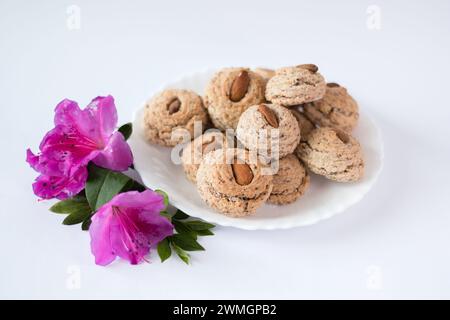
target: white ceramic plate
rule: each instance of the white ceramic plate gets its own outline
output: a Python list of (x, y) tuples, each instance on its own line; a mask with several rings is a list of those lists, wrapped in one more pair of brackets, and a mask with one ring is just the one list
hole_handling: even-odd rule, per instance
[[(361, 113), (358, 127), (354, 130), (354, 135), (362, 144), (366, 165), (364, 178), (359, 182), (346, 184), (333, 182), (319, 176), (312, 174), (310, 187), (304, 196), (294, 203), (282, 206), (271, 205), (267, 204), (258, 209), (255, 215), (242, 218), (232, 218), (216, 212), (205, 204), (198, 195), (195, 185), (189, 182), (185, 177), (181, 165), (175, 165), (171, 160), (171, 149), (147, 143), (144, 138), (142, 125), (143, 107), (134, 113), (133, 133), (129, 140), (134, 156), (135, 166), (141, 175), (143, 182), (151, 189), (162, 189), (168, 193), (172, 204), (192, 216), (197, 217), (216, 224), (250, 230), (263, 229), (282, 229), (313, 224), (321, 220), (334, 216), (361, 200), (374, 184), (382, 168), (383, 154), (383, 145), (381, 136), (378, 128), (363, 109)], [(183, 77), (163, 87), (164, 88), (174, 88), (189, 89), (201, 94), (215, 70), (208, 70)]]

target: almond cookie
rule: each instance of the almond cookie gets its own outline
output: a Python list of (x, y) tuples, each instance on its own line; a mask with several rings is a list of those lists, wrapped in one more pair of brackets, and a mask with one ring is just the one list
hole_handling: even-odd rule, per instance
[(302, 141), (306, 141), (310, 133), (315, 129), (315, 125), (302, 113), (298, 110), (296, 109), (292, 109), (290, 110), (296, 119), (298, 123), (300, 130), (300, 140)]
[(260, 104), (249, 108), (242, 114), (236, 132), (239, 140), (248, 150), (255, 150), (264, 158), (281, 158), (293, 152), (297, 146), (300, 140), (300, 131), (297, 120), (287, 108), (274, 104)]
[(237, 124), (240, 116), (248, 107), (265, 101), (265, 82), (261, 76), (256, 73), (245, 68), (227, 68), (216, 73), (209, 83), (207, 87), (204, 99), (206, 108), (215, 127), (222, 130), (229, 128), (236, 129)]
[(349, 134), (337, 129), (328, 127), (317, 128), (311, 132), (306, 142), (302, 142), (297, 150), (297, 154), (311, 171), (317, 174), (325, 176), (326, 178), (340, 182), (350, 182), (359, 180), (363, 177), (364, 169), (364, 163), (362, 151), (359, 142)]
[(256, 68), (255, 67), (254, 72), (258, 74), (264, 79), (265, 83), (267, 83), (269, 79), (273, 77), (275, 75), (275, 71), (273, 69), (263, 68)]
[[(190, 140), (194, 139), (194, 123), (198, 123), (200, 134), (205, 130), (209, 122), (209, 118), (200, 96), (191, 91), (175, 89), (168, 89), (157, 94), (145, 104), (144, 129), (146, 138), (151, 142), (165, 146), (174, 146), (179, 143), (183, 142), (181, 135), (190, 134)], [(172, 138), (172, 132), (176, 133)], [(177, 134), (175, 130), (179, 130)]]
[(291, 154), (279, 160), (279, 165), (278, 172), (273, 177), (273, 189), (267, 201), (269, 203), (281, 205), (291, 203), (295, 201), (303, 195), (308, 187), (310, 182), (309, 176), (305, 168), (299, 159), (295, 155)]
[(225, 136), (219, 131), (209, 131), (191, 141), (184, 147), (181, 159), (184, 171), (188, 179), (196, 184), (196, 176), (198, 168), (205, 155), (210, 152), (223, 148), (225, 143)]
[(251, 157), (248, 151), (243, 149), (230, 148), (213, 151), (207, 154), (201, 163), (197, 173), (197, 185), (198, 191), (202, 199), (210, 206), (216, 210), (228, 216), (237, 217), (247, 216), (255, 213), (256, 209), (264, 204), (272, 191), (272, 175), (262, 175), (262, 169), (264, 165), (258, 161), (250, 161)]
[(266, 89), (266, 99), (271, 102), (285, 106), (293, 106), (321, 99), (325, 95), (326, 84), (324, 78), (318, 71), (318, 66), (311, 64), (305, 64), (292, 67), (287, 67), (276, 70), (275, 75), (268, 81)]
[(354, 99), (350, 96), (345, 88), (335, 83), (328, 83), (324, 97), (320, 100), (304, 104), (303, 109), (306, 116), (319, 126), (334, 127), (347, 132), (351, 132), (355, 127), (358, 121), (359, 116), (358, 109), (358, 105)]

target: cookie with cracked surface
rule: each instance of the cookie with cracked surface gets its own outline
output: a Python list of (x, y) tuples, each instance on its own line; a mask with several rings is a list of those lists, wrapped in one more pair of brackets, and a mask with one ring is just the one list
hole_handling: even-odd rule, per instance
[(291, 154), (279, 160), (279, 165), (278, 172), (273, 177), (273, 189), (267, 201), (269, 203), (281, 205), (291, 203), (295, 201), (303, 195), (308, 187), (310, 182), (309, 176), (304, 166), (298, 158), (295, 155)]
[(320, 100), (304, 104), (303, 109), (306, 116), (319, 126), (334, 127), (347, 132), (351, 132), (357, 124), (359, 116), (359, 110), (358, 105), (354, 99), (348, 94), (347, 89), (335, 83), (328, 83), (324, 97)]
[(343, 131), (334, 128), (326, 127), (320, 127), (311, 132), (306, 142), (301, 142), (300, 146), (297, 150), (297, 154), (310, 170), (315, 173), (324, 176), (329, 179), (340, 182), (351, 182), (360, 180), (363, 176), (364, 172), (364, 164), (363, 155), (360, 144), (354, 137)]
[(325, 93), (326, 85), (324, 78), (318, 71), (318, 67), (312, 64), (305, 64), (292, 67), (287, 67), (276, 70), (275, 74), (268, 82), (266, 88), (266, 99), (271, 102), (285, 106), (293, 106), (321, 99)]
[[(194, 135), (194, 122), (200, 122), (202, 131), (208, 126), (209, 118), (205, 108), (201, 97), (192, 91), (176, 89), (168, 89), (157, 94), (146, 103), (144, 119), (144, 130), (147, 140), (153, 143), (165, 146), (174, 146), (183, 141), (181, 136), (187, 132), (191, 135), (191, 139), (195, 138)], [(175, 135), (172, 138), (172, 131)], [(177, 130), (179, 135), (176, 134)]]
[(301, 141), (306, 141), (309, 135), (316, 127), (313, 122), (310, 121), (303, 113), (296, 109), (290, 109), (290, 110), (296, 119), (298, 123), (300, 130)]
[(225, 138), (224, 134), (219, 131), (208, 131), (203, 134), (187, 144), (183, 149), (181, 160), (186, 177), (192, 182), (196, 183), (196, 176), (198, 168), (205, 155), (210, 152), (223, 148), (225, 144)]
[(272, 175), (262, 175), (263, 164), (258, 161), (252, 161), (248, 150), (231, 148), (218, 150), (208, 153), (204, 158), (199, 167), (197, 174), (197, 188), (201, 197), (209, 206), (225, 215), (235, 217), (242, 217), (254, 214), (256, 210), (264, 204), (272, 191)]
[[(275, 104), (261, 104), (250, 107), (242, 114), (237, 127), (236, 133), (239, 140), (248, 150), (256, 150), (258, 154), (264, 158), (281, 158), (293, 152), (297, 146), (300, 140), (300, 130), (296, 119), (289, 109)], [(275, 153), (277, 145), (279, 154), (278, 157)]]
[(231, 128), (235, 130), (240, 116), (249, 106), (260, 103), (265, 102), (265, 82), (261, 76), (254, 72), (246, 68), (227, 68), (221, 70), (215, 74), (208, 84), (206, 90), (204, 98), (206, 108), (213, 123), (216, 128), (223, 130)]

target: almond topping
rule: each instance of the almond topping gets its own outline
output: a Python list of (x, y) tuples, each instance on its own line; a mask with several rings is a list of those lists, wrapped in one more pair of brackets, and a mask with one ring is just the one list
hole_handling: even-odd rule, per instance
[(178, 98), (174, 98), (167, 106), (167, 111), (168, 109), (169, 115), (170, 115), (174, 113), (178, 112), (181, 106), (181, 102)]
[(318, 67), (314, 64), (301, 64), (296, 67), (308, 70), (313, 73), (316, 73), (318, 71)]
[(202, 153), (203, 154), (208, 153), (206, 152), (212, 151), (211, 149), (215, 144), (215, 136), (212, 136), (212, 139), (203, 143), (201, 147)]
[(239, 74), (233, 81), (231, 86), (230, 93), (230, 100), (234, 102), (237, 102), (241, 100), (246, 94), (247, 93), (250, 82), (250, 78), (247, 71), (243, 70)]
[(341, 140), (344, 144), (347, 144), (350, 140), (349, 136), (345, 133), (341, 131), (336, 131), (336, 135), (340, 141)]
[(233, 163), (231, 166), (236, 183), (242, 186), (247, 185), (249, 185), (252, 181), (254, 176), (252, 171), (249, 165), (245, 164), (237, 163)]
[(258, 110), (263, 116), (269, 125), (270, 125), (275, 128), (278, 128), (279, 126), (278, 118), (277, 117), (273, 110), (263, 104), (262, 104), (258, 106)]

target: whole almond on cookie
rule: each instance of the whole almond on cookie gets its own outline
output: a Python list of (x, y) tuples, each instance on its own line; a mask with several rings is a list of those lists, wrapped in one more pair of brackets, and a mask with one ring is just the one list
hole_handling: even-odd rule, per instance
[(292, 67), (285, 67), (276, 70), (276, 74), (267, 82), (265, 96), (267, 101), (287, 107), (291, 107), (322, 99), (326, 90), (326, 83), (324, 78), (318, 71), (319, 68), (313, 64), (305, 64)]
[(346, 144), (350, 142), (350, 138), (348, 134), (344, 132), (337, 129), (336, 130), (336, 135), (342, 143)]
[(314, 64), (301, 64), (296, 67), (308, 70), (313, 73), (316, 73), (318, 70), (318, 66)]
[(203, 143), (201, 147), (202, 153), (205, 153), (205, 151), (210, 151), (209, 149), (213, 150), (212, 149), (215, 145), (215, 136), (212, 136), (210, 140)]
[[(244, 149), (230, 148), (213, 151), (205, 155), (199, 166), (196, 176), (196, 185), (200, 196), (204, 202), (212, 208), (228, 216), (235, 217), (242, 217), (251, 215), (266, 202), (271, 193), (273, 186), (272, 182), (273, 176), (271, 175), (263, 174), (263, 170), (266, 166), (257, 159), (255, 161), (251, 160), (250, 151)], [(243, 161), (252, 161), (250, 167)], [(229, 160), (233, 160), (231, 164), (225, 165)]]
[(275, 113), (269, 108), (266, 105), (262, 104), (263, 105), (259, 105), (258, 110), (264, 117), (268, 124), (275, 128), (278, 128), (279, 126), (278, 118), (277, 117)]
[(241, 100), (246, 94), (247, 93), (250, 81), (250, 78), (247, 71), (243, 70), (239, 74), (233, 81), (231, 86), (230, 93), (230, 100), (234, 102), (237, 102)]
[(178, 134), (172, 135), (172, 130), (187, 130), (191, 138), (195, 138), (199, 133), (197, 129), (195, 132), (193, 123), (199, 122), (202, 124), (199, 128), (203, 131), (209, 124), (209, 117), (207, 111), (204, 106), (202, 98), (194, 92), (189, 90), (175, 89), (166, 89), (159, 92), (146, 102), (143, 119), (143, 132), (145, 139), (152, 143), (170, 147), (187, 141), (183, 138), (187, 136)]
[(237, 183), (238, 184), (242, 186), (245, 185), (249, 185), (252, 181), (254, 176), (252, 171), (250, 167), (246, 164), (234, 163), (231, 165), (232, 167), (233, 174)]
[(179, 99), (177, 98), (176, 98), (170, 102), (167, 107), (169, 114), (170, 115), (174, 113), (178, 112), (181, 106), (181, 103)]
[(293, 152), (297, 146), (300, 140), (300, 131), (298, 122), (289, 109), (275, 104), (262, 104), (249, 107), (241, 116), (236, 130), (236, 134), (239, 141), (246, 149), (255, 151), (266, 160), (272, 157), (277, 157), (281, 158)]
[(250, 106), (266, 102), (264, 96), (266, 84), (265, 80), (258, 74), (246, 68), (238, 67), (240, 68), (226, 68), (216, 72), (207, 85), (203, 99), (214, 127), (223, 131), (227, 129), (236, 129), (239, 118), (244, 111)]

